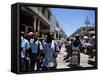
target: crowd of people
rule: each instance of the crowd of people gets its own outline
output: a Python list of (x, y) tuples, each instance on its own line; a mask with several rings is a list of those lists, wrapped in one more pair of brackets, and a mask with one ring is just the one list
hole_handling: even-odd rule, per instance
[[(67, 38), (65, 42), (65, 45), (67, 54), (68, 55), (64, 56), (64, 60), (67, 62), (69, 62), (72, 58), (73, 47), (78, 47), (79, 50), (76, 51), (79, 51), (79, 55), (80, 57), (80, 52), (88, 55), (90, 59), (91, 58), (95, 58), (95, 52), (96, 54), (95, 50), (96, 44), (95, 35), (90, 35), (90, 37), (86, 36), (80, 39), (79, 35), (77, 35), (73, 38)], [(80, 59), (79, 58), (79, 60), (80, 60)], [(80, 62), (79, 63), (80, 65)]]
[[(88, 54), (90, 59), (91, 58), (95, 57), (94, 56), (93, 51), (95, 51), (95, 36), (93, 35), (90, 36), (90, 38), (83, 37), (83, 39), (80, 39), (79, 35), (76, 35), (75, 38), (68, 38), (64, 41), (62, 43), (62, 41), (58, 39), (54, 39), (53, 33), (51, 32), (47, 33), (42, 39), (39, 39), (38, 33), (28, 32), (29, 33), (23, 32), (21, 32), (21, 49), (20, 54), (21, 52), (20, 59), (20, 70), (23, 71), (27, 71), (42, 70), (49, 70), (56, 69), (57, 67), (57, 63), (56, 59), (58, 54), (59, 53), (62, 46), (63, 45), (65, 45), (66, 50), (67, 54), (68, 55), (64, 56), (64, 60), (69, 61), (71, 61), (73, 53), (73, 47), (76, 48), (78, 48), (78, 57), (79, 55), (80, 56), (80, 52), (84, 52)], [(80, 64), (80, 57), (79, 57), (78, 64), (79, 66)]]
[(20, 68), (21, 71), (28, 71), (41, 70), (45, 70), (56, 69), (57, 65), (56, 59), (57, 55), (57, 54), (59, 51), (59, 47), (57, 43), (54, 39), (53, 37), (53, 33), (49, 32), (49, 34), (48, 32), (45, 38), (41, 39), (38, 38), (38, 33), (28, 32), (29, 33), (21, 32), (21, 50), (20, 54), (21, 52), (20, 58), (21, 62), (20, 60), (21, 63)]

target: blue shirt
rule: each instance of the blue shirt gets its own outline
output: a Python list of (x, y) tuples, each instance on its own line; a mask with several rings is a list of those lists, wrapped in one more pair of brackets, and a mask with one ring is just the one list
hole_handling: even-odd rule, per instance
[(76, 39), (74, 42), (74, 46), (80, 46), (81, 44), (81, 43), (80, 39)]
[[(46, 43), (46, 41), (43, 45), (43, 53), (45, 54), (45, 58), (43, 60), (43, 66), (48, 67), (52, 67), (58, 64), (56, 62), (55, 51), (55, 47), (56, 49), (57, 50), (59, 50), (59, 48), (56, 42), (55, 43), (53, 39), (52, 43)], [(57, 46), (55, 46), (55, 45), (56, 45)]]
[(21, 38), (21, 47), (22, 49), (21, 54), (21, 58), (25, 58), (25, 51), (30, 48), (29, 41), (26, 39), (22, 37)]
[(43, 49), (41, 42), (37, 40), (35, 43), (33, 38), (32, 40), (31, 38), (30, 42), (30, 46), (32, 50), (32, 54), (33, 53), (37, 54), (38, 52), (38, 47), (40, 50), (44, 50)]

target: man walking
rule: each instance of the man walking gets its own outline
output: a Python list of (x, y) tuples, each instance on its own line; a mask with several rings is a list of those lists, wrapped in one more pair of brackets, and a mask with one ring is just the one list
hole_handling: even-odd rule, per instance
[(56, 59), (57, 55), (56, 52), (59, 51), (59, 47), (56, 42), (53, 38), (53, 33), (48, 33), (47, 36), (47, 38), (43, 45), (43, 52), (45, 56), (43, 60), (42, 69), (43, 70), (45, 70), (56, 69), (57, 65)]

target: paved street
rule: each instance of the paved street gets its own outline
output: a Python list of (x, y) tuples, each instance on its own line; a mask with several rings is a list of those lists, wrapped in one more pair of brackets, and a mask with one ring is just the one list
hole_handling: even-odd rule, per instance
[[(57, 67), (58, 69), (63, 68), (71, 68), (67, 65), (69, 65), (69, 62), (65, 62), (63, 59), (65, 58), (63, 56), (67, 55), (66, 51), (65, 53), (65, 49), (64, 45), (63, 45), (60, 52), (57, 57), (57, 62), (58, 66)], [(88, 55), (81, 53), (80, 56), (80, 66), (85, 67), (92, 67), (92, 65), (88, 64)]]

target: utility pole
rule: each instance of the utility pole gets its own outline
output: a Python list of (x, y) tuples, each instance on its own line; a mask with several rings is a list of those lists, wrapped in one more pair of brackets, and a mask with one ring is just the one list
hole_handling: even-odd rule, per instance
[(86, 32), (88, 32), (88, 26), (90, 23), (88, 16), (86, 16), (85, 21), (86, 28)]

